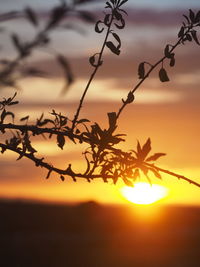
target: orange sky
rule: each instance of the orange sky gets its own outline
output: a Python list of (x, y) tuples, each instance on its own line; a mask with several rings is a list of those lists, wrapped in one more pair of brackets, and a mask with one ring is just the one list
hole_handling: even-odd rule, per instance
[[(137, 93), (135, 103), (127, 108), (120, 118), (118, 132), (127, 134), (127, 141), (122, 147), (127, 150), (135, 148), (138, 138), (143, 144), (149, 136), (152, 141), (153, 152), (164, 152), (168, 154), (158, 162), (160, 167), (172, 170), (200, 182), (200, 173), (199, 158), (200, 144), (199, 139), (200, 125), (199, 121), (200, 107), (199, 103), (200, 99), (199, 87), (200, 81), (200, 55), (198, 46), (189, 44), (179, 48), (176, 54), (177, 63), (174, 69), (169, 69), (170, 83), (161, 84), (158, 79), (157, 69)], [(125, 97), (127, 93), (137, 81), (137, 65), (142, 61), (149, 61), (153, 63), (162, 56), (164, 46), (169, 42), (174, 43), (181, 20), (179, 10), (171, 10), (172, 23), (168, 27), (163, 14), (171, 11), (164, 9), (162, 16), (156, 13), (160, 21), (160, 25), (156, 23), (149, 25), (147, 7), (146, 23), (144, 18), (142, 22), (133, 23), (131, 15), (128, 19), (127, 27), (123, 32), (119, 32), (122, 40), (122, 53), (119, 57), (111, 55), (107, 51), (104, 60), (104, 65), (97, 75), (96, 79), (91, 87), (81, 114), (82, 117), (87, 117), (92, 121), (100, 121), (102, 125), (105, 124), (106, 112), (116, 111), (120, 104), (120, 99)], [(50, 79), (37, 78), (25, 80), (21, 82), (22, 91), (18, 93), (17, 97), (20, 101), (20, 105), (14, 109), (18, 118), (30, 114), (33, 120), (43, 112), (47, 114), (52, 108), (72, 115), (77, 106), (78, 100), (91, 71), (88, 62), (88, 57), (100, 49), (102, 37), (93, 33), (93, 26), (85, 25), (86, 35), (84, 36), (72, 33), (57, 33), (55, 44), (69, 58), (77, 78), (71, 89), (64, 98), (59, 98), (59, 91), (63, 84), (62, 73), (54, 62), (51, 56), (44, 56), (40, 51), (35, 54), (34, 64), (47, 70), (52, 75)], [(14, 161), (17, 156), (10, 152), (0, 157), (0, 197), (37, 199), (51, 201), (62, 201), (72, 202), (94, 200), (104, 203), (127, 203), (120, 193), (121, 183), (117, 186), (99, 181), (89, 184), (83, 180), (73, 184), (69, 177), (63, 184), (56, 175), (52, 175), (51, 179), (45, 180), (46, 172), (24, 159), (18, 162)], [(153, 182), (166, 186), (169, 190), (169, 195), (160, 203), (171, 204), (185, 204), (200, 205), (200, 192), (198, 188), (183, 181), (164, 175), (163, 181), (159, 181), (154, 178)], [(67, 166), (70, 161), (77, 171), (84, 167), (80, 147), (69, 144), (62, 153), (56, 146), (55, 142), (50, 144), (42, 139), (36, 141), (36, 146), (41, 149), (41, 154), (47, 155), (47, 161), (54, 162), (59, 167)], [(6, 95), (12, 95), (13, 91), (7, 89), (2, 91), (2, 97)], [(68, 39), (70, 44), (74, 45), (73, 49), (68, 51)], [(18, 25), (15, 29), (20, 26), (21, 21), (17, 21)], [(22, 32), (28, 31), (22, 26)]]

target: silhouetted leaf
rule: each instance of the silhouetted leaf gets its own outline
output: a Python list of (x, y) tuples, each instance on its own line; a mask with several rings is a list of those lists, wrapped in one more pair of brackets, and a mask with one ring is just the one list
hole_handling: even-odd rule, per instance
[(128, 0), (122, 0), (120, 4), (117, 6), (119, 7), (125, 4)]
[(6, 101), (6, 105), (10, 105), (8, 106), (13, 105), (20, 103), (17, 101), (13, 101), (17, 94), (16, 91), (13, 96), (14, 97), (9, 98), (6, 100), (4, 101)]
[(184, 35), (185, 30), (183, 26), (182, 26), (178, 34), (178, 38), (182, 38)]
[(104, 28), (105, 27), (100, 28), (100, 24), (104, 23), (103, 22), (99, 20), (99, 22), (98, 20), (95, 26), (95, 32), (99, 33), (103, 32)]
[(47, 175), (46, 178), (46, 179), (50, 179), (49, 178), (51, 174), (52, 170), (49, 170)]
[(109, 26), (111, 22), (111, 14), (106, 14), (104, 20), (104, 24), (107, 26)]
[(75, 175), (75, 174), (71, 168), (71, 164), (69, 164), (66, 170), (67, 174), (72, 177), (73, 181), (76, 182), (77, 181)]
[(39, 125), (41, 122), (44, 116), (44, 113), (42, 113), (39, 119), (37, 119), (36, 125)]
[(165, 57), (170, 58), (171, 58), (170, 47), (171, 46), (167, 45), (166, 46), (164, 51)]
[(155, 161), (159, 158), (166, 155), (165, 153), (155, 153), (155, 154), (147, 158), (146, 161)]
[(127, 178), (123, 178), (124, 183), (128, 186), (131, 187), (133, 187), (133, 183), (129, 180)]
[(44, 119), (44, 120), (37, 123), (37, 125), (41, 127), (47, 124), (47, 123), (51, 123), (54, 124), (54, 121), (49, 119)]
[(73, 0), (76, 5), (79, 4), (84, 4), (89, 2), (93, 2), (95, 0)]
[(112, 6), (107, 0), (105, 8), (109, 8), (112, 9)]
[[(23, 151), (16, 160), (17, 161), (21, 160), (24, 156), (25, 152), (26, 151)], [(24, 145), (23, 148), (25, 148), (26, 149)]]
[(29, 119), (29, 114), (28, 116), (21, 118), (20, 121), (24, 121)]
[(159, 172), (155, 169), (154, 168), (150, 168), (150, 169), (153, 173), (155, 176), (156, 177), (160, 179), (162, 179), (162, 177)]
[(94, 55), (90, 57), (89, 60), (90, 64), (94, 67), (98, 66), (95, 64), (95, 55)]
[(138, 67), (138, 71), (139, 79), (143, 79), (145, 76), (145, 71), (144, 64), (146, 63), (143, 62), (141, 63), (140, 63)]
[(196, 23), (200, 22), (200, 10), (199, 10), (196, 15), (195, 18), (195, 23)]
[(3, 122), (6, 117), (7, 116), (11, 116), (14, 121), (14, 118), (15, 116), (13, 112), (6, 112), (6, 110), (4, 109), (1, 114), (1, 122), (0, 123), (4, 123)]
[(169, 80), (169, 78), (165, 69), (163, 68), (161, 68), (159, 72), (159, 77), (161, 82), (168, 82)]
[(90, 170), (90, 163), (87, 157), (87, 153), (85, 152), (84, 154), (86, 162), (87, 162), (87, 167), (85, 172), (84, 175), (88, 174)]
[(32, 147), (31, 142), (29, 138), (28, 134), (27, 132), (24, 136), (23, 142), (28, 151), (33, 154), (34, 153), (38, 151)]
[(118, 50), (121, 46), (121, 42), (120, 38), (117, 34), (113, 32), (112, 34), (115, 39), (117, 40), (118, 44), (117, 48)]
[(190, 22), (189, 18), (185, 15), (183, 15), (183, 16), (186, 20), (189, 25), (190, 23)]
[(190, 9), (189, 10), (189, 17), (192, 23), (195, 23), (195, 16), (194, 12)]
[(137, 141), (137, 154), (139, 155), (141, 152), (142, 151), (141, 146), (139, 141)]
[(62, 55), (58, 55), (57, 58), (58, 61), (65, 71), (66, 72), (70, 71), (69, 70), (69, 64), (65, 57)]
[(143, 165), (141, 165), (140, 168), (141, 170), (144, 174), (148, 180), (151, 185), (151, 181), (148, 176), (149, 168)]
[(73, 75), (69, 64), (65, 57), (61, 55), (59, 55), (58, 54), (57, 59), (64, 72), (66, 81), (66, 86), (63, 88), (66, 90), (62, 90), (62, 93), (65, 93), (66, 91), (73, 82), (74, 81), (74, 77)]
[(123, 18), (120, 12), (117, 12), (119, 11), (115, 9), (113, 12), (113, 14), (116, 19), (116, 20), (121, 21)]
[(62, 175), (61, 174), (60, 178), (63, 182), (65, 179), (66, 178)]
[(135, 179), (140, 178), (140, 174), (139, 169), (135, 169), (133, 177)]
[(3, 154), (6, 150), (6, 148), (5, 147), (1, 147), (1, 153)]
[(35, 26), (38, 26), (38, 19), (36, 13), (33, 11), (34, 10), (29, 7), (28, 6), (25, 10), (25, 15), (26, 13), (27, 17), (31, 23)]
[(106, 45), (114, 54), (119, 55), (120, 54), (120, 50), (110, 41), (106, 42)]
[(65, 138), (62, 134), (58, 134), (57, 137), (57, 142), (58, 148), (59, 146), (62, 150), (65, 144)]
[(114, 185), (116, 185), (118, 181), (119, 178), (116, 176), (115, 177), (114, 175), (113, 180)]
[(149, 137), (144, 145), (143, 145), (141, 153), (142, 158), (145, 159), (148, 154), (151, 150), (151, 141)]
[(6, 112), (6, 116), (8, 116), (8, 115), (12, 117), (13, 121), (15, 117), (15, 116), (13, 112)]
[(13, 35), (12, 33), (11, 38), (15, 47), (20, 54), (23, 54), (23, 47), (20, 42), (18, 35), (14, 34)]
[(90, 122), (90, 120), (86, 119), (81, 119), (77, 121), (77, 123), (81, 123)]
[(19, 104), (19, 101), (14, 101), (8, 104), (9, 106)]
[(96, 21), (95, 17), (92, 13), (85, 11), (79, 11), (79, 13), (80, 17), (84, 19), (86, 22), (93, 23)]
[(0, 123), (3, 123), (4, 120), (6, 115), (6, 110), (4, 109), (1, 114), (1, 122)]
[(135, 98), (133, 92), (130, 91), (128, 94), (127, 98), (125, 102), (129, 104), (133, 102)]
[(170, 65), (172, 68), (175, 64), (175, 56), (173, 52), (171, 55), (170, 64)]
[(184, 42), (185, 41), (187, 40), (191, 42), (192, 40), (192, 38), (190, 34), (189, 33), (185, 35), (187, 36), (184, 38)]
[(99, 53), (97, 53), (95, 54), (89, 58), (89, 61), (92, 66), (95, 67), (102, 65), (103, 61), (99, 61)]
[(197, 32), (194, 30), (192, 31), (191, 32), (192, 36), (195, 42), (199, 45), (200, 45), (200, 43), (197, 36)]
[(23, 74), (25, 74), (29, 76), (42, 77), (47, 77), (47, 73), (43, 71), (36, 68), (30, 67), (32, 68), (25, 68), (27, 69), (23, 70)]
[(123, 29), (125, 26), (125, 21), (122, 17), (120, 21), (121, 23), (121, 25), (120, 25), (116, 23), (114, 23), (117, 28), (119, 29)]
[(51, 14), (50, 20), (49, 21), (46, 27), (47, 30), (52, 28), (58, 25), (58, 24), (64, 17), (67, 11), (66, 5), (63, 2), (62, 4), (52, 9)]

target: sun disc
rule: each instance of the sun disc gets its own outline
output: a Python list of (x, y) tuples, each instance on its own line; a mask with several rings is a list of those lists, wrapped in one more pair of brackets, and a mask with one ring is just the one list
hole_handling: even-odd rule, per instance
[(167, 188), (164, 187), (156, 184), (151, 185), (147, 183), (141, 182), (134, 184), (134, 187), (132, 187), (124, 186), (121, 190), (123, 196), (129, 201), (136, 204), (141, 204), (146, 205), (151, 204), (163, 198), (167, 195)]

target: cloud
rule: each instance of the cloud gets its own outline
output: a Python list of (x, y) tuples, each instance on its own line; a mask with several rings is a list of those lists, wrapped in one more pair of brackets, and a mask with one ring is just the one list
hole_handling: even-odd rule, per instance
[(176, 26), (179, 24), (183, 14), (185, 13), (185, 10), (162, 10), (162, 11), (154, 9), (129, 9), (128, 12), (128, 19), (127, 19), (129, 23), (132, 23), (138, 26), (139, 25), (144, 25), (160, 27), (169, 27)]
[[(123, 54), (119, 57), (113, 56), (112, 55), (104, 57), (104, 63), (102, 67), (97, 73), (95, 82), (93, 86), (94, 87), (99, 90), (103, 85), (104, 89), (107, 87), (117, 90), (127, 91), (133, 87), (138, 81), (137, 69), (140, 62), (147, 61), (153, 64), (163, 55), (163, 47), (157, 44), (153, 47), (148, 47), (146, 44), (142, 43), (133, 51), (128, 51), (127, 54)], [(147, 79), (142, 87), (155, 90), (161, 90), (166, 91), (173, 87), (173, 91), (181, 92), (191, 97), (191, 90), (197, 96), (199, 97), (199, 78), (200, 69), (198, 48), (195, 44), (194, 47), (186, 45), (177, 49), (176, 58), (176, 64), (174, 68), (169, 67), (167, 59), (165, 62), (165, 68), (167, 69), (170, 79), (170, 83), (160, 83), (158, 76), (159, 67), (155, 69), (148, 79)], [(68, 59), (70, 63), (79, 83), (73, 89), (74, 94), (78, 94), (82, 90), (88, 79), (93, 68), (89, 64), (87, 57), (83, 56), (81, 57), (72, 57)], [(34, 63), (36, 67), (46, 69), (52, 79), (62, 79), (63, 75), (58, 66), (50, 60), (46, 59)], [(60, 86), (63, 84), (60, 81)], [(146, 66), (147, 70), (148, 66)]]

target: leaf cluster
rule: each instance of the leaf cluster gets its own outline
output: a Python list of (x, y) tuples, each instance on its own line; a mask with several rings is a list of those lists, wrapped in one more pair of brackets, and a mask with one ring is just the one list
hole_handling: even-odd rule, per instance
[[(106, 6), (105, 7), (108, 11), (105, 15), (103, 20), (98, 20), (95, 25), (95, 32), (101, 34), (99, 33), (103, 33), (106, 28), (107, 28), (106, 40), (105, 41), (102, 49), (100, 53), (97, 53), (90, 57), (89, 60), (90, 64), (94, 67), (98, 67), (102, 65), (103, 62), (101, 60), (101, 55), (105, 46), (114, 54), (116, 55), (120, 55), (121, 49), (120, 51), (121, 45), (121, 40), (118, 34), (111, 27), (112, 25), (119, 30), (124, 29), (125, 25), (124, 13), (126, 15), (127, 15), (126, 11), (121, 8), (128, 0), (124, 1), (119, 0), (117, 1), (111, 1), (111, 0), (106, 2)], [(113, 40), (109, 40), (110, 36)]]
[[(165, 82), (170, 81), (165, 66), (167, 61), (171, 67), (175, 67), (175, 55), (174, 50), (180, 45), (185, 44), (186, 41), (194, 41), (199, 45), (196, 28), (200, 26), (200, 12), (194, 13), (191, 9), (188, 16), (184, 16), (186, 20), (178, 33), (178, 41), (174, 44), (167, 44), (165, 48), (163, 57), (154, 64), (144, 61), (140, 63), (138, 69), (139, 81), (133, 89), (128, 92), (126, 99), (122, 99), (122, 105), (118, 112), (111, 112), (107, 113), (107, 119), (108, 123), (107, 128), (102, 128), (99, 122), (92, 122), (87, 118), (79, 118), (80, 113), (85, 97), (97, 71), (103, 62), (103, 52), (106, 47), (114, 54), (119, 55), (122, 43), (120, 37), (114, 30), (122, 30), (125, 26), (124, 16), (127, 12), (121, 8), (129, 0), (111, 0), (106, 2), (106, 12), (103, 20), (96, 21), (95, 30), (99, 34), (104, 32), (105, 36), (100, 52), (97, 53), (90, 57), (89, 61), (93, 68), (92, 74), (80, 99), (80, 102), (74, 115), (73, 119), (66, 115), (53, 109), (48, 117), (43, 114), (33, 122), (29, 124), (30, 116), (28, 115), (16, 122), (14, 113), (7, 109), (19, 102), (15, 100), (16, 92), (13, 97), (0, 101), (0, 129), (2, 140), (4, 136), (5, 142), (0, 143), (1, 154), (8, 150), (14, 151), (18, 155), (17, 160), (26, 158), (34, 162), (37, 167), (45, 168), (48, 172), (46, 178), (48, 179), (52, 173), (57, 173), (62, 181), (67, 177), (71, 177), (75, 182), (79, 178), (85, 179), (89, 182), (94, 179), (102, 179), (106, 183), (110, 178), (115, 185), (121, 179), (127, 186), (133, 186), (134, 182), (144, 176), (151, 184), (151, 175), (159, 179), (162, 179), (161, 173), (166, 173), (175, 177), (180, 178), (198, 186), (199, 184), (183, 176), (161, 168), (155, 165), (156, 161), (166, 154), (161, 152), (150, 155), (151, 149), (151, 140), (149, 137), (143, 146), (138, 140), (136, 148), (128, 151), (124, 151), (120, 148), (120, 144), (125, 141), (125, 134), (118, 132), (118, 120), (123, 109), (135, 99), (135, 92), (149, 76), (156, 67), (159, 67), (158, 75), (161, 82)], [(41, 71), (33, 68), (28, 68), (25, 72), (21, 71), (24, 67), (23, 60), (30, 55), (34, 49), (41, 46), (48, 47), (50, 42), (50, 32), (56, 28), (73, 9), (74, 12), (74, 5), (80, 5), (86, 2), (91, 2), (88, 0), (74, 0), (71, 7), (64, 1), (52, 9), (48, 20), (43, 29), (38, 31), (32, 41), (24, 43), (17, 34), (11, 34), (11, 40), (18, 54), (17, 58), (13, 60), (1, 60), (0, 81), (2, 85), (11, 85), (15, 87), (15, 82), (16, 72), (29, 74), (35, 76), (44, 74)], [(57, 146), (62, 150), (67, 147), (67, 142), (72, 142), (76, 145), (83, 143), (87, 144), (87, 149), (82, 153), (85, 160), (85, 171), (82, 173), (74, 173), (71, 163), (66, 163), (67, 168), (60, 169), (47, 162), (45, 158), (38, 156), (39, 153), (35, 147), (34, 140), (35, 136), (54, 140)], [(73, 83), (74, 79), (69, 63), (65, 57), (60, 54), (56, 54), (56, 59), (63, 70), (66, 81), (65, 90)], [(26, 18), (37, 30), (40, 24), (38, 15), (29, 7), (24, 10)], [(92, 21), (92, 16), (79, 10), (78, 14), (82, 16), (87, 21)]]

